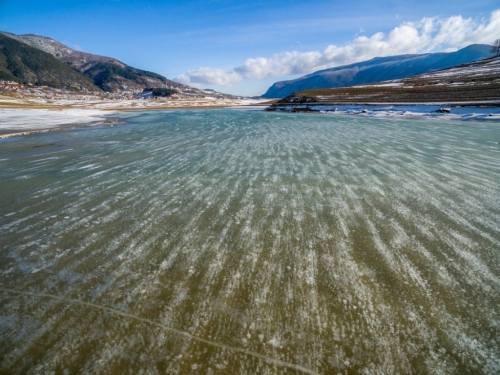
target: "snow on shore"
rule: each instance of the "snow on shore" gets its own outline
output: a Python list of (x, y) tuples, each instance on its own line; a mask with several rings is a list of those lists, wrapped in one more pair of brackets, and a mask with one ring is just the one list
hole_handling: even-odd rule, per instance
[(0, 108), (0, 138), (7, 134), (11, 135), (15, 133), (34, 132), (51, 130), (59, 128), (102, 124), (106, 119), (105, 115), (111, 114), (114, 112), (103, 112), (102, 110), (88, 109), (69, 109), (59, 110), (37, 109), (28, 109)]

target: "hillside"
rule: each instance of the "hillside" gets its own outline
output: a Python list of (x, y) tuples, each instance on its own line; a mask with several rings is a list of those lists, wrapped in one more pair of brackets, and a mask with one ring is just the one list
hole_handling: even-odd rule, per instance
[(208, 92), (175, 82), (155, 73), (146, 71), (132, 67), (114, 58), (77, 51), (51, 38), (32, 34), (18, 35), (5, 32), (0, 32), (3, 37), (7, 37), (18, 42), (49, 54), (66, 68), (77, 74), (81, 73), (86, 79), (104, 92), (118, 94), (129, 94), (141, 92), (145, 89), (154, 88), (167, 88), (174, 89), (180, 98), (204, 98), (208, 96), (218, 99), (231, 99), (237, 97), (213, 91)]
[(84, 75), (92, 79), (95, 85), (107, 92), (121, 92), (125, 91), (134, 92), (141, 91), (145, 88), (163, 87), (167, 86), (176, 87), (181, 86), (178, 83), (171, 81), (160, 75), (155, 73), (145, 71), (131, 67), (116, 59), (109, 57), (96, 55), (74, 50), (55, 40), (47, 37), (32, 34), (20, 35), (5, 33), (9, 36), (50, 54), (66, 65), (80, 72)]
[(282, 98), (297, 92), (312, 89), (344, 87), (397, 79), (409, 77), (470, 62), (491, 56), (490, 50), (492, 46), (475, 44), (451, 53), (434, 53), (414, 55), (404, 55), (374, 58), (368, 61), (318, 71), (294, 80), (275, 82), (262, 97), (267, 98)]
[(72, 69), (51, 55), (45, 52), (14, 39), (0, 33), (0, 80), (15, 81), (26, 85), (47, 86), (67, 89), (85, 92), (91, 92), (100, 91), (100, 89), (94, 85), (93, 80), (83, 75)]
[(354, 103), (361, 104), (391, 104), (414, 103), (471, 104), (500, 105), (500, 57), (495, 57), (446, 69), (409, 78), (364, 85), (329, 89), (315, 89), (295, 93), (269, 107), (270, 110), (276, 110), (295, 107), (311, 111), (316, 106)]

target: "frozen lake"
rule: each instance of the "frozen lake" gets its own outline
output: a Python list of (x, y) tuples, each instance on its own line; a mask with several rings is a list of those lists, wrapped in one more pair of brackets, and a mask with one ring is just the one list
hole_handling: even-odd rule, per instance
[(133, 125), (50, 133), (0, 141), (0, 373), (21, 374), (101, 373), (106, 374), (392, 374), (487, 374), (500, 373), (500, 124), (470, 122), (391, 120), (358, 117), (276, 113), (244, 109), (226, 109), (136, 113), (124, 113), (119, 116)]

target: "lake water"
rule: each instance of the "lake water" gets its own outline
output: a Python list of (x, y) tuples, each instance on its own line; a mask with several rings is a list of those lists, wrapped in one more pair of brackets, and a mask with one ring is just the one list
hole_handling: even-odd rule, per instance
[(440, 374), (492, 374), (500, 371), (500, 124), (389, 120), (348, 116), (269, 113), (260, 110), (225, 109), (135, 113), (118, 115), (132, 125), (49, 133), (0, 142), (0, 373), (29, 374), (99, 373), (104, 374)]

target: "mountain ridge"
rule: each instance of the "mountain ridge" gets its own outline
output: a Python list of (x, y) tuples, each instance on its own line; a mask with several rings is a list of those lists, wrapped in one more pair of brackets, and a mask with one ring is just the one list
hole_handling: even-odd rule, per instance
[(312, 89), (345, 87), (376, 82), (405, 78), (470, 62), (490, 56), (491, 46), (478, 44), (474, 44), (457, 51), (447, 53), (443, 52), (422, 54), (408, 54), (392, 56), (378, 57), (365, 61), (317, 71), (293, 80), (275, 82), (261, 97), (266, 98), (282, 98), (297, 92)]
[(85, 52), (75, 50), (63, 44), (52, 38), (33, 34), (25, 34), (21, 35), (16, 35), (17, 39), (31, 46), (49, 53), (60, 61), (93, 80), (96, 85), (106, 92), (140, 91), (146, 88), (165, 87), (179, 88), (184, 86), (158, 74), (138, 69), (130, 66), (112, 57), (97, 55)]
[(398, 104), (407, 103), (459, 105), (481, 105), (500, 106), (500, 56), (488, 58), (406, 78), (354, 86), (338, 88), (314, 89), (297, 92), (271, 105), (267, 110), (290, 110), (300, 112), (319, 111), (321, 107), (348, 104), (361, 104), (365, 105), (378, 104)]
[(55, 58), (50, 54), (26, 44), (16, 39), (2, 33), (0, 33), (0, 79), (5, 80), (10, 80), (25, 84), (31, 84), (41, 86), (45, 85), (56, 88), (63, 88), (77, 91), (90, 92), (101, 91), (93, 82), (89, 77), (86, 77)]

